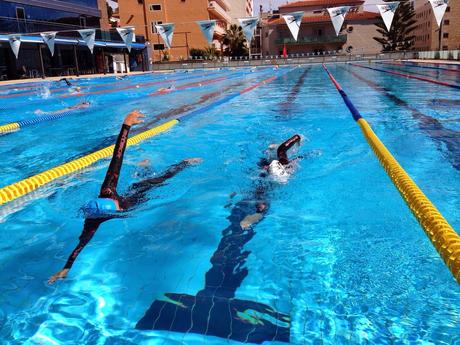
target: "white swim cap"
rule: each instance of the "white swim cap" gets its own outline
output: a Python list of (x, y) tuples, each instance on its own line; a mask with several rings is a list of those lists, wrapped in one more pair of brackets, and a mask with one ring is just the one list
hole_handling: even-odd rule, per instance
[(277, 177), (283, 178), (287, 178), (289, 175), (284, 166), (277, 160), (274, 160), (270, 163), (269, 168), (269, 173), (274, 176)]

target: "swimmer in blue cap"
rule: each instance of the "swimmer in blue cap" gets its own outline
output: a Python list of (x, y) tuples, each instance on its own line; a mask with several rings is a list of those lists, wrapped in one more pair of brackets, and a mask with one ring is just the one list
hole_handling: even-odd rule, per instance
[(74, 262), (79, 254), (90, 241), (102, 223), (108, 220), (126, 216), (126, 212), (143, 202), (148, 198), (146, 196), (148, 191), (157, 186), (161, 185), (167, 180), (173, 177), (188, 166), (199, 164), (202, 160), (198, 158), (186, 159), (172, 166), (161, 175), (132, 184), (125, 196), (119, 196), (116, 190), (126, 147), (131, 126), (142, 123), (144, 115), (135, 110), (126, 117), (117, 140), (114, 150), (113, 156), (104, 181), (98, 198), (91, 201), (81, 208), (85, 216), (84, 228), (79, 238), (79, 242), (69, 257), (63, 269), (50, 277), (48, 282), (51, 284), (58, 280), (66, 277)]

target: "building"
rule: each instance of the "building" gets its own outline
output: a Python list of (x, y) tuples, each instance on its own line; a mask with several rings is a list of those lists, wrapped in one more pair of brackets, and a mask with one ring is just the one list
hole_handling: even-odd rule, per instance
[[(70, 0), (66, 1), (56, 0), (49, 1), (35, 0), (0, 0), (0, 79), (8, 79), (98, 73), (114, 72), (113, 54), (123, 55), (126, 50), (123, 42), (116, 32), (97, 30), (94, 54), (85, 46), (77, 30), (84, 28), (99, 28), (104, 21), (108, 21), (107, 16), (102, 14), (106, 9), (105, 0)], [(138, 37), (130, 58), (124, 57), (132, 62), (131, 66), (138, 69), (142, 67), (144, 45), (142, 37)], [(55, 42), (55, 53), (52, 57), (48, 48), (43, 42), (39, 32), (58, 31)], [(20, 34), (21, 40), (21, 45), (18, 59), (15, 58), (8, 41), (8, 34)], [(104, 7), (102, 12), (99, 6)]]
[[(279, 7), (268, 19), (264, 20), (261, 36), (261, 51), (264, 56), (272, 56), (281, 55), (285, 44), (288, 54), (318, 53), (336, 51), (353, 54), (374, 54), (381, 51), (381, 45), (372, 38), (380, 35), (375, 24), (381, 21), (380, 14), (363, 10), (364, 1), (358, 0), (308, 0), (292, 2)], [(347, 15), (341, 31), (337, 37), (326, 8), (346, 5), (353, 7)], [(282, 15), (297, 11), (305, 11), (300, 30), (298, 40), (293, 39)]]
[[(168, 59), (174, 61), (188, 59), (191, 48), (203, 49), (209, 46), (209, 45), (195, 21), (202, 20), (215, 19), (217, 22), (214, 45), (219, 48), (219, 39), (225, 34), (225, 30), (232, 21), (230, 0), (152, 0), (148, 1), (132, 0), (118, 0), (119, 12), (118, 11), (119, 25), (132, 25), (136, 27), (136, 32), (145, 36), (147, 41), (150, 43), (153, 49), (152, 62)], [(173, 40), (171, 49), (166, 49), (162, 39), (156, 31), (155, 24), (174, 23), (175, 25)], [(247, 0), (239, 0), (243, 2)]]
[(450, 1), (443, 18), (441, 30), (439, 29), (430, 3), (421, 0), (415, 2), (416, 21), (417, 19), (416, 29), (414, 30), (415, 40), (414, 49), (420, 51), (443, 50), (453, 50), (460, 49), (460, 2), (457, 0)]
[(249, 17), (253, 16), (254, 8), (253, 0), (227, 0), (229, 3), (230, 9), (229, 13), (232, 19), (232, 24), (236, 24), (239, 25), (238, 18)]

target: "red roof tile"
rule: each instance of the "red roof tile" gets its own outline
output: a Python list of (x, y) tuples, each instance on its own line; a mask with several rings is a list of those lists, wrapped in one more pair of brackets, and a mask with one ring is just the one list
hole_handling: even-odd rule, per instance
[[(361, 20), (376, 19), (380, 17), (380, 14), (371, 12), (351, 12), (346, 15), (345, 21)], [(330, 22), (330, 16), (327, 14), (320, 14), (322, 15), (308, 16), (304, 16), (302, 19), (302, 23), (313, 23)], [(285, 24), (285, 20), (282, 18), (276, 18), (278, 19), (269, 20), (268, 25), (274, 25)]]

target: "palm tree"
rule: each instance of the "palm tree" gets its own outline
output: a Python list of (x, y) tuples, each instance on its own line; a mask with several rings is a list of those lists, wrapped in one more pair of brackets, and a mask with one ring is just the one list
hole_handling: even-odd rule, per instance
[(226, 56), (240, 56), (248, 54), (248, 50), (245, 44), (246, 40), (241, 26), (239, 26), (232, 24), (229, 29), (227, 29), (222, 39), (222, 43), (225, 47), (224, 51)]
[(382, 51), (402, 51), (410, 49), (414, 43), (415, 36), (411, 34), (415, 29), (415, 12), (409, 0), (401, 0), (398, 8), (396, 11), (390, 31), (388, 32), (384, 23), (383, 20), (375, 25), (380, 29), (376, 29), (383, 37), (374, 37), (374, 39), (382, 45)]

